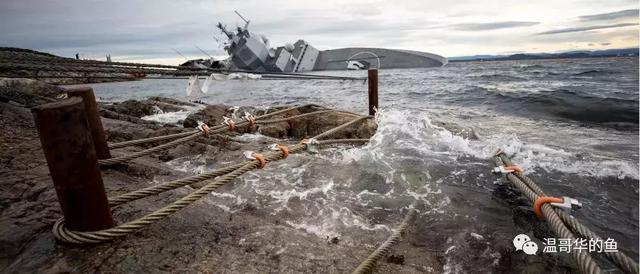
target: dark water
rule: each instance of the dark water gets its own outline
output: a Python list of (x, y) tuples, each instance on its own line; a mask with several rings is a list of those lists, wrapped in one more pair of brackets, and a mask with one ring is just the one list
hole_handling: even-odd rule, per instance
[[(532, 215), (529, 204), (506, 184), (505, 180), (490, 173), (492, 152), (502, 147), (550, 195), (575, 197), (585, 206), (573, 214), (603, 237), (616, 239), (619, 248), (635, 259), (638, 255), (638, 58), (586, 59), (500, 62), (454, 63), (441, 68), (380, 71), (380, 128), (368, 146), (357, 148), (346, 147), (326, 150), (316, 157), (297, 155), (271, 169), (248, 174), (232, 187), (213, 195), (212, 203), (231, 211), (239, 210), (246, 203), (257, 204), (263, 213), (272, 215), (290, 225), (320, 237), (339, 236), (344, 244), (359, 246), (366, 237), (385, 238), (411, 202), (418, 199), (421, 204), (414, 237), (430, 249), (441, 251), (447, 273), (544, 271), (563, 273), (571, 268), (568, 256), (528, 256), (515, 251), (511, 242), (514, 236), (521, 233), (528, 234), (541, 246), (545, 225)], [(366, 84), (361, 82), (260, 80), (215, 82), (206, 96), (198, 98), (209, 103), (265, 106), (311, 102), (364, 113), (366, 109)], [(120, 100), (158, 95), (185, 99), (186, 80), (149, 80), (138, 82), (93, 85), (102, 100)], [(197, 156), (172, 161), (175, 167), (196, 172), (222, 165), (203, 162)], [(456, 136), (434, 121), (442, 121), (472, 128), (480, 138), (471, 140)], [(185, 113), (157, 115), (156, 120), (178, 120)], [(364, 76), (364, 71), (331, 73)], [(261, 139), (256, 135), (245, 135), (246, 139)], [(604, 269), (614, 269), (611, 265), (604, 264)]]

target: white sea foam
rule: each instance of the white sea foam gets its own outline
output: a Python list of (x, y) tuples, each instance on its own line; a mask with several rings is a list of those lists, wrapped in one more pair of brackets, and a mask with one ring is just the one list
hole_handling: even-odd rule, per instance
[(174, 169), (183, 172), (191, 173), (196, 174), (201, 174), (206, 172), (206, 159), (204, 155), (200, 154), (199, 155), (191, 156), (180, 157), (172, 160), (166, 163), (168, 165)]
[(201, 106), (181, 106), (187, 110), (172, 112), (163, 112), (158, 106), (153, 106), (155, 114), (150, 115), (141, 117), (144, 120), (170, 124), (175, 124), (187, 118), (191, 114), (205, 107)]
[(502, 148), (508, 155), (514, 155), (513, 160), (528, 172), (532, 172), (538, 168), (548, 171), (558, 171), (568, 173), (599, 177), (612, 176), (619, 178), (631, 177), (635, 179), (639, 178), (638, 166), (628, 162), (594, 155), (590, 157), (577, 157), (579, 151), (572, 152), (562, 148), (555, 148), (541, 144), (528, 142), (512, 134), (499, 134), (491, 135), (484, 132), (482, 140), (470, 140), (457, 135), (441, 127), (434, 125), (426, 114), (416, 115), (407, 111), (392, 110), (388, 111), (382, 110), (379, 116), (378, 131), (372, 138), (369, 144), (360, 149), (354, 149), (343, 152), (340, 160), (344, 162), (357, 161), (366, 156), (390, 166), (389, 161), (402, 155), (394, 154), (393, 150), (408, 147), (435, 160), (432, 155), (450, 156), (451, 161), (462, 155), (471, 156), (488, 160), (498, 148)]

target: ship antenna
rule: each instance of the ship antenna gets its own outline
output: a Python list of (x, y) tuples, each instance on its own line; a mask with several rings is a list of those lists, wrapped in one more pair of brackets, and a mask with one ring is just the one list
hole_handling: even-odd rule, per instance
[(249, 21), (244, 18), (238, 11), (234, 10), (235, 13), (244, 21), (246, 22), (244, 23), (249, 23)]
[(237, 10), (234, 10), (234, 11), (245, 23), (245, 30), (247, 30), (248, 26), (250, 22), (250, 21), (245, 19)]
[(189, 59), (186, 57), (176, 49), (175, 48), (171, 48), (171, 49), (184, 58), (188, 61)]
[(208, 57), (212, 59), (214, 58), (205, 51), (196, 45), (194, 43), (194, 47), (195, 47), (199, 50), (204, 54), (208, 56)]

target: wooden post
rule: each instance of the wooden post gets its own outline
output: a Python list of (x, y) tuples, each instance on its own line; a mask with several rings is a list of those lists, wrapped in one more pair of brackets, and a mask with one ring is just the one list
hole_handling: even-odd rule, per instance
[(376, 111), (377, 109), (378, 111), (378, 69), (369, 69), (368, 72), (368, 91), (369, 111), (369, 115), (375, 115)]
[(69, 229), (79, 231), (93, 231), (113, 227), (113, 221), (105, 191), (85, 109), (82, 99), (74, 97), (62, 101), (45, 104), (35, 107), (32, 111), (44, 153), (62, 211), (64, 215), (66, 224)]
[(111, 158), (110, 152), (104, 131), (99, 114), (93, 90), (91, 87), (85, 86), (79, 87), (67, 88), (66, 90), (69, 97), (81, 97), (84, 103), (85, 110), (91, 131), (93, 142), (98, 159), (107, 159)]

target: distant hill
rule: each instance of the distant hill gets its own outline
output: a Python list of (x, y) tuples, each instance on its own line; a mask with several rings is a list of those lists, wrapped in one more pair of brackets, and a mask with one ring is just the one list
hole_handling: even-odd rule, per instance
[(47, 53), (33, 50), (29, 49), (20, 48), (10, 47), (0, 47), (0, 52), (8, 52), (23, 53), (39, 55), (50, 57), (60, 57), (58, 56)]
[(510, 55), (478, 55), (468, 56), (450, 57), (448, 58), (449, 62), (483, 61), (496, 61), (519, 60), (551, 59), (566, 58), (588, 58), (605, 57), (628, 56), (639, 56), (639, 48), (626, 48), (624, 49), (613, 49), (589, 51), (587, 50), (571, 51), (559, 53), (521, 53)]

